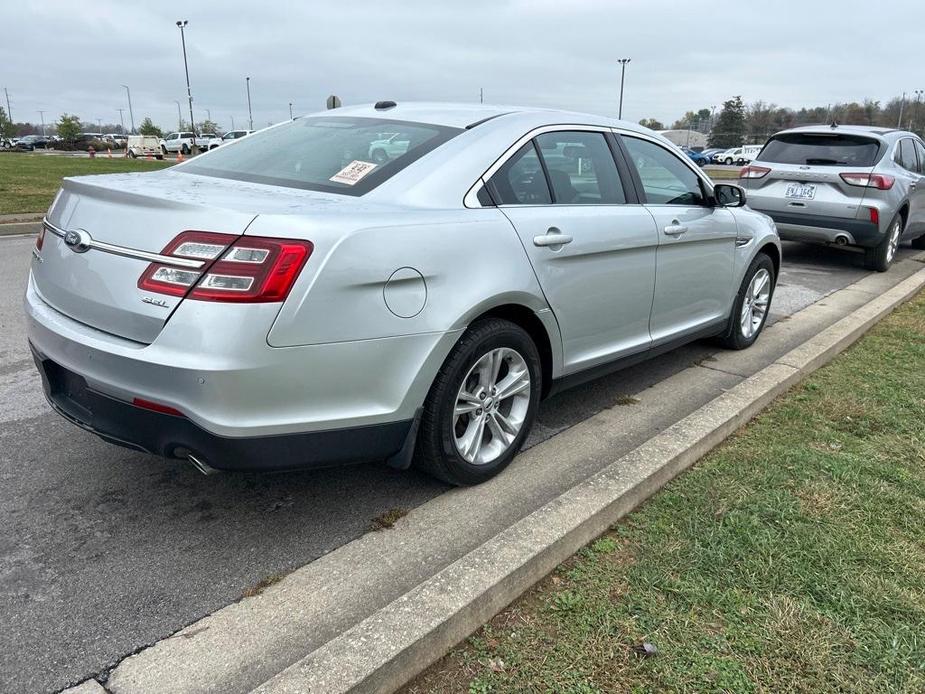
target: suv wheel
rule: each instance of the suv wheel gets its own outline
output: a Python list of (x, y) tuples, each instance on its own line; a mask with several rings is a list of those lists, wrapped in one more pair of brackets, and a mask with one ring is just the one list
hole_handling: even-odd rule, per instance
[(168, 152), (168, 151), (165, 145), (161, 145), (161, 151), (162, 155), (166, 156)]
[(520, 326), (505, 320), (492, 318), (473, 323), (455, 346), (439, 371), (425, 403), (417, 446), (416, 465), (450, 484), (459, 485), (476, 484), (490, 479), (509, 464), (525, 440), (533, 424), (540, 397), (542, 372), (539, 354), (530, 336)]
[(720, 337), (720, 342), (725, 348), (740, 350), (751, 346), (757, 339), (766, 323), (770, 308), (776, 281), (773, 260), (764, 253), (759, 253), (752, 261), (743, 279), (733, 307), (729, 325), (725, 334)]
[(190, 149), (188, 145), (184, 144), (183, 144), (181, 148), (181, 151), (185, 156), (190, 154)]
[(724, 161), (725, 165), (731, 165), (734, 163), (732, 158), (731, 157), (727, 157)]
[(868, 269), (884, 273), (890, 266), (895, 258), (903, 231), (903, 220), (901, 215), (897, 214), (892, 221), (881, 243), (876, 247), (866, 250), (865, 257), (865, 264)]

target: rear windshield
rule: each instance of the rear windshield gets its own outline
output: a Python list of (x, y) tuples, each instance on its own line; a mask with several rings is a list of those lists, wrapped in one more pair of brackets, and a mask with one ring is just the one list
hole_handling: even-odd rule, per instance
[(459, 133), (460, 129), (421, 123), (368, 118), (320, 116), (300, 119), (244, 137), (193, 160), (177, 169), (181, 172), (281, 186), (362, 196), (414, 161)]
[(845, 166), (870, 167), (876, 162), (881, 144), (876, 140), (861, 136), (826, 133), (793, 133), (773, 137), (759, 154), (756, 161), (762, 161), (787, 164), (826, 166)]

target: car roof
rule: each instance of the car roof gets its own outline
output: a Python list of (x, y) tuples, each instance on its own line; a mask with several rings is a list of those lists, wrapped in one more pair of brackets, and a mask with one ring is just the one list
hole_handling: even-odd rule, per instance
[(913, 133), (899, 129), (877, 126), (829, 124), (817, 124), (797, 127), (780, 131), (774, 135), (797, 133), (838, 133), (873, 136), (891, 140), (906, 136), (914, 135)]
[(503, 105), (429, 102), (399, 102), (394, 106), (378, 109), (372, 104), (343, 107), (334, 110), (310, 114), (312, 116), (331, 115), (390, 119), (426, 123), (457, 128), (473, 127), (485, 121), (504, 116), (514, 115), (529, 116), (531, 120), (544, 121), (550, 124), (570, 123), (622, 128), (626, 130), (647, 133), (653, 132), (635, 123), (599, 115), (563, 110)]

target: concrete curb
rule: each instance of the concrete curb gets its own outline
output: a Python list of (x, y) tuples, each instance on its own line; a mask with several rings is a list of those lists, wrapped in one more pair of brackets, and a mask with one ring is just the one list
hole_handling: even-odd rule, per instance
[(902, 282), (623, 457), (593, 477), (556, 498), (336, 638), (289, 667), (254, 690), (262, 694), (318, 692), (390, 692), (408, 682), (561, 563), (743, 425), (787, 389), (846, 349), (881, 319), (925, 286), (925, 268)]
[(41, 229), (41, 219), (37, 222), (28, 222), (6, 223), (0, 224), (0, 237), (7, 236), (29, 234), (37, 234)]

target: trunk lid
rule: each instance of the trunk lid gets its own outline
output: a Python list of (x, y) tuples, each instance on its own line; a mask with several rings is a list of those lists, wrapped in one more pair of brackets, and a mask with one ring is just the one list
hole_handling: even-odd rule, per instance
[[(152, 260), (142, 253), (159, 254), (179, 233), (190, 230), (215, 232), (240, 237), (258, 214), (289, 212), (317, 206), (314, 197), (333, 198), (343, 197), (166, 171), (153, 173), (105, 175), (66, 179), (49, 212), (42, 247), (32, 265), (33, 282), (39, 295), (56, 310), (88, 326), (144, 344), (152, 343), (184, 297), (139, 290), (138, 281)], [(97, 244), (82, 252), (65, 243), (65, 232), (80, 231)], [(330, 207), (339, 201), (324, 201)]]

